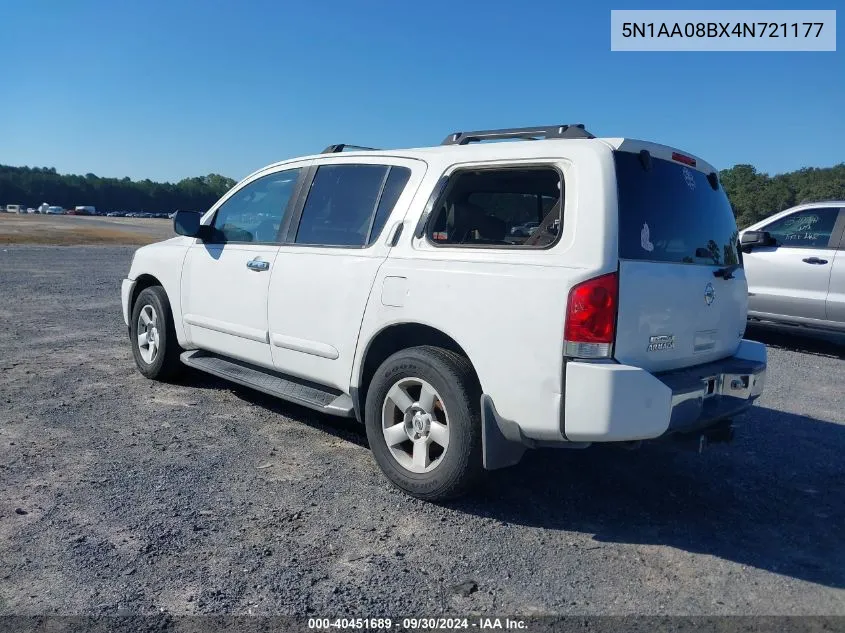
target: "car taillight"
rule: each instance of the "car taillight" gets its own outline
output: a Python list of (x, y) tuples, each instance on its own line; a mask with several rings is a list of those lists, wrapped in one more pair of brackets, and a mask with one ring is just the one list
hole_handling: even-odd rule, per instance
[(618, 275), (614, 272), (581, 283), (573, 287), (569, 293), (564, 333), (564, 354), (571, 357), (590, 358), (605, 358), (611, 356), (613, 343), (615, 339), (615, 332), (618, 303)]

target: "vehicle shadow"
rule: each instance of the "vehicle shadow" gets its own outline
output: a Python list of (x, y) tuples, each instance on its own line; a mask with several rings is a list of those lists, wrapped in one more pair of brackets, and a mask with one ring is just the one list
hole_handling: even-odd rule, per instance
[(749, 323), (745, 335), (748, 339), (764, 343), (769, 347), (845, 360), (845, 334), (808, 331), (803, 329), (777, 327), (763, 324)]
[(369, 448), (363, 425), (359, 424), (355, 419), (333, 416), (316, 411), (300, 405), (271, 396), (255, 390), (186, 366), (178, 383), (195, 388), (213, 390), (227, 390), (246, 403), (262, 407), (279, 415), (294, 420), (358, 445)]
[(579, 450), (552, 450), (529, 452), (521, 464), (510, 470), (493, 472), (481, 494), (449, 504), (452, 508), (516, 525), (589, 533), (595, 542), (662, 545), (711, 556), (832, 587), (845, 588), (845, 470), (841, 465), (845, 444), (845, 426), (780, 411), (755, 407), (737, 425), (737, 438), (731, 446), (713, 446), (700, 455), (668, 444), (651, 443), (634, 452), (608, 447)]
[[(736, 440), (729, 446), (715, 445), (699, 455), (667, 442), (645, 443), (641, 449), (631, 451), (609, 446), (576, 450), (554, 449), (528, 451), (518, 466), (488, 473), (485, 484), (471, 496), (441, 504), (454, 510), (527, 527), (589, 534), (595, 542), (660, 545), (711, 556), (827, 586), (845, 589), (845, 468), (841, 465), (845, 449), (845, 426), (801, 415), (755, 406), (737, 422)], [(241, 399), (361, 446), (368, 446), (362, 424), (319, 413), (191, 369), (183, 379), (186, 385), (206, 389), (227, 389)]]

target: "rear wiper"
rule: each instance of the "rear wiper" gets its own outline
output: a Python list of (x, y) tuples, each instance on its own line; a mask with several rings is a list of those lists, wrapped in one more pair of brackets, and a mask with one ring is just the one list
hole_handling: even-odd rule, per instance
[(733, 273), (740, 267), (739, 263), (722, 268), (718, 269), (712, 272), (715, 277), (720, 277), (726, 280), (734, 278)]

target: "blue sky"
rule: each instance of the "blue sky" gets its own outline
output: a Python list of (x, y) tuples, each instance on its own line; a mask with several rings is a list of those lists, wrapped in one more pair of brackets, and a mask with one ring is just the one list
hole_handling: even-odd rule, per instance
[[(625, 53), (610, 51), (610, 9), (737, 8), (732, 2), (682, 3), (648, 2), (479, 1), (325, 0), (319, 2), (160, 0), (117, 2), (110, 0), (7, 0), (0, 2), (3, 45), (0, 61), (0, 160), (1, 164), (55, 166), (60, 172), (168, 180), (216, 172), (238, 179), (267, 163), (321, 150), (327, 144), (343, 142), (383, 147), (409, 147), (437, 144), (452, 130), (582, 122), (597, 135), (643, 138), (687, 149), (721, 168), (747, 162), (773, 174), (806, 166), (827, 166), (845, 161), (845, 62), (841, 36), (835, 53)], [(798, 9), (804, 2), (744, 1), (743, 9)], [(838, 4), (824, 0), (811, 8), (832, 10)]]

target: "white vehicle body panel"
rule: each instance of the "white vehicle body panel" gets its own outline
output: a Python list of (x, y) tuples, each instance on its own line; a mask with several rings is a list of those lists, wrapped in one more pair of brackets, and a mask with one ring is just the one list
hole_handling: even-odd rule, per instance
[(366, 248), (345, 248), (287, 244), (280, 247), (271, 279), (268, 313), (273, 362), (277, 369), (291, 375), (316, 381), (344, 391), (348, 391), (362, 317), (377, 272), (391, 251), (388, 241), (413, 200), (426, 171), (426, 162), (402, 158), (360, 157), (351, 158), (341, 155), (320, 161), (320, 165), (373, 164), (405, 167), (411, 169), (411, 177), (387, 221), (380, 237), (373, 245)]
[(123, 283), (122, 289), (124, 320), (128, 326), (131, 312), (130, 300), (137, 281), (141, 276), (156, 280), (164, 289), (169, 299), (178, 341), (183, 346), (189, 344), (185, 332), (180, 296), (180, 287), (183, 263), (188, 250), (194, 239), (178, 236), (168, 240), (142, 247), (135, 252), (127, 279)]
[(845, 329), (845, 238), (843, 238), (843, 242), (834, 257), (831, 273), (829, 290), (826, 303), (826, 316), (829, 321), (842, 324), (843, 329)]
[[(190, 345), (268, 367), (272, 367), (267, 316), (267, 304), (270, 281), (278, 250), (276, 246), (244, 244), (204, 244), (200, 242), (190, 246), (184, 265), (181, 298), (186, 335)], [(267, 262), (269, 269), (265, 271), (256, 271), (248, 268), (246, 263), (257, 260)]]
[[(634, 261), (621, 261), (620, 266), (620, 307), (617, 324), (616, 358), (620, 363), (634, 365), (650, 371), (661, 371), (710, 362), (733, 354), (742, 339), (746, 324), (746, 304), (747, 286), (742, 269), (734, 271), (734, 278), (729, 280), (715, 278), (713, 274), (714, 267)], [(673, 336), (673, 346), (658, 350), (648, 350), (651, 336)], [(708, 304), (705, 298), (708, 287), (712, 292), (712, 302)]]
[[(749, 302), (748, 311), (749, 316), (767, 321), (794, 324), (823, 329), (845, 329), (845, 261), (842, 248), (845, 243), (845, 237), (839, 243), (822, 247), (802, 247), (786, 246), (754, 247), (752, 251), (743, 254), (744, 266), (748, 283)], [(833, 208), (845, 206), (842, 202), (820, 202), (796, 206), (777, 213), (743, 230), (740, 235), (749, 231), (764, 230), (775, 221), (804, 210), (816, 208)], [(806, 261), (813, 258), (824, 263), (810, 264)], [(834, 230), (841, 226), (842, 214)]]
[[(750, 297), (749, 302), (754, 315), (768, 314), (819, 320), (826, 320), (826, 307), (833, 263), (837, 251), (830, 249), (820, 249), (793, 248), (780, 246), (776, 248), (756, 248), (751, 252), (743, 255), (746, 274), (753, 283), (749, 288)], [(805, 265), (802, 260), (810, 257), (815, 257), (828, 261), (829, 265)]]

